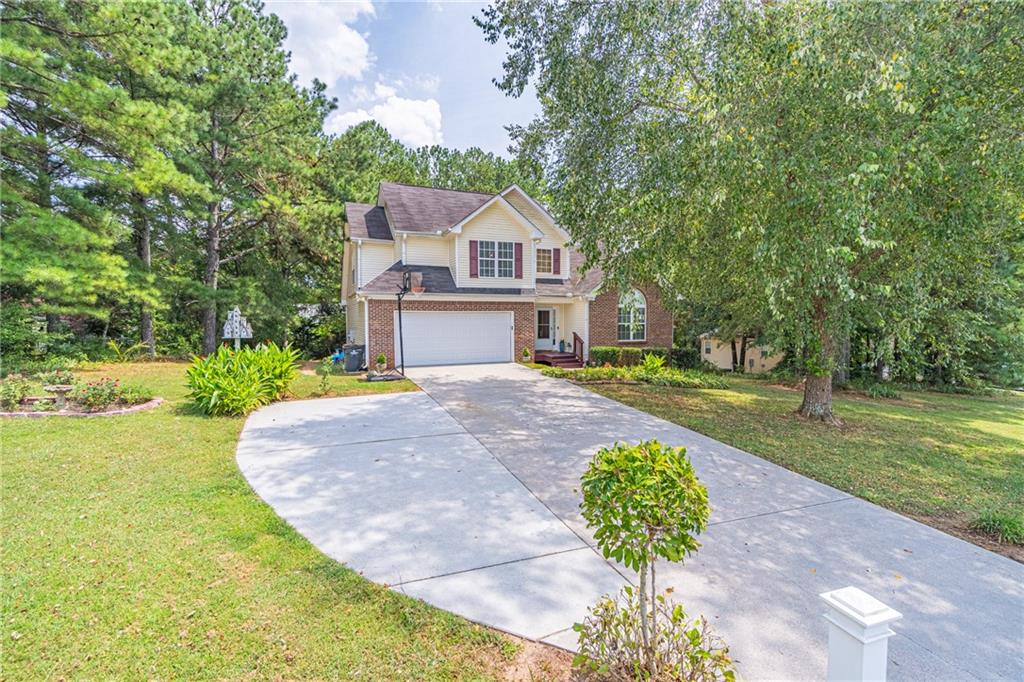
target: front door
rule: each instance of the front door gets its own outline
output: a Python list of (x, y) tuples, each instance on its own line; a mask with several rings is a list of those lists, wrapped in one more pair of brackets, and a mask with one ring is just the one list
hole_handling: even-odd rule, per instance
[(535, 346), (537, 350), (552, 350), (556, 348), (555, 333), (555, 310), (551, 308), (538, 308), (536, 311), (536, 337)]

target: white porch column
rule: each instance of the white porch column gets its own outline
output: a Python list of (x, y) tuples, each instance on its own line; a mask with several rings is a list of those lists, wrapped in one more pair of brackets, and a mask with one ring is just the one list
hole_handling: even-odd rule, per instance
[(885, 682), (887, 670), (887, 641), (894, 633), (888, 625), (901, 618), (901, 614), (858, 588), (850, 586), (819, 595), (829, 607), (824, 615), (829, 624), (827, 680), (831, 682)]

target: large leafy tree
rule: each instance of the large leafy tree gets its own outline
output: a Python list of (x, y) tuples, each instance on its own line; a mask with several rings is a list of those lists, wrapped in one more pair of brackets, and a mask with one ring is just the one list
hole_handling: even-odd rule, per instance
[(794, 349), (807, 374), (801, 415), (832, 420), (831, 377), (841, 345), (854, 326), (872, 326), (883, 337), (914, 338), (927, 318), (955, 304), (956, 294), (1005, 291), (1006, 264), (1020, 257), (1024, 163), (1022, 157), (1024, 15), (1014, 3), (739, 3), (697, 0), (592, 4), (527, 0), (495, 3), (478, 19), (489, 41), (505, 37), (511, 47), (499, 87), (516, 96), (534, 79), (544, 114), (517, 134), (521, 150), (544, 163), (557, 214), (591, 259), (619, 278), (654, 277), (687, 299), (707, 301), (735, 321), (761, 320), (766, 337), (780, 348)]

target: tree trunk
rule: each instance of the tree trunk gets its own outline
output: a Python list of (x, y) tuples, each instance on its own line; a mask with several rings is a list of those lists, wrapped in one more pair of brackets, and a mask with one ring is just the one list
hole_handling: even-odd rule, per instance
[(730, 340), (731, 350), (732, 370), (735, 372), (737, 368), (737, 350), (735, 341), (735, 337)]
[[(152, 227), (149, 220), (145, 213), (144, 199), (137, 192), (134, 197), (135, 215), (135, 228), (137, 240), (137, 254), (148, 274), (151, 270), (152, 263), (151, 250)], [(140, 338), (142, 343), (146, 345), (148, 354), (151, 359), (155, 357), (155, 340), (152, 313), (143, 302), (140, 306)]]
[(645, 656), (645, 658), (649, 664), (650, 658), (650, 645), (648, 612), (647, 579), (647, 567), (645, 563), (640, 569), (639, 586), (640, 613), (641, 619), (641, 631)]
[(851, 341), (849, 333), (845, 333), (841, 338), (838, 345), (838, 354), (836, 362), (836, 366), (833, 372), (833, 382), (834, 386), (846, 386), (849, 382), (850, 374)]
[(826, 304), (824, 299), (819, 298), (814, 301), (814, 326), (819, 345), (816, 351), (817, 356), (805, 380), (803, 401), (797, 413), (802, 417), (834, 423), (838, 422), (833, 415), (832, 398), (832, 367), (836, 354), (835, 340), (832, 336), (829, 328)]
[(832, 409), (832, 379), (831, 375), (820, 376), (808, 375), (805, 380), (803, 401), (799, 409), (799, 414), (804, 417), (826, 421), (835, 421)]
[(743, 336), (741, 340), (740, 350), (739, 355), (739, 366), (742, 371), (745, 372), (747, 371), (746, 359), (746, 355), (748, 342), (748, 336)]
[(884, 350), (881, 348), (876, 349), (876, 353), (875, 372), (877, 381), (882, 382), (888, 382), (891, 378), (891, 368), (889, 361), (894, 351), (895, 341), (895, 337), (888, 337), (882, 341), (880, 345), (884, 346)]
[[(203, 322), (203, 354), (208, 355), (215, 351), (217, 344), (217, 305), (216, 294), (220, 264), (221, 212), (221, 198), (217, 196), (208, 206), (208, 222), (206, 252), (206, 265), (204, 275), (204, 283), (208, 290), (207, 294), (209, 298), (204, 309)], [(221, 161), (220, 148), (217, 138), (219, 127), (216, 113), (211, 111), (211, 140), (210, 144), (211, 164), (214, 170), (209, 174), (214, 178), (213, 189), (215, 196), (219, 189), (219, 165)]]
[(216, 351), (217, 341), (217, 303), (215, 295), (217, 288), (220, 263), (220, 201), (216, 200), (209, 205), (208, 229), (206, 255), (206, 266), (204, 276), (204, 283), (209, 290), (208, 294), (210, 297), (204, 309), (203, 328), (203, 354), (208, 355)]

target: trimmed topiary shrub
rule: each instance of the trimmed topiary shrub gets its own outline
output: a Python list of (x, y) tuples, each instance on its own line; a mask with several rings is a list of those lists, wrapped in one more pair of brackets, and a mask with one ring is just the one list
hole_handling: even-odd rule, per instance
[(579, 635), (579, 652), (572, 665), (580, 680), (733, 680), (735, 675), (727, 648), (709, 633), (705, 622), (690, 624), (680, 605), (670, 607), (666, 597), (657, 594), (653, 564), (657, 558), (678, 563), (701, 547), (695, 536), (706, 529), (710, 511), (706, 489), (698, 480), (684, 448), (667, 446), (653, 440), (631, 445), (621, 443), (598, 451), (581, 479), (582, 494), (581, 513), (593, 532), (598, 548), (606, 559), (613, 559), (639, 573), (639, 589), (625, 588), (617, 599), (605, 596), (574, 629)]
[(297, 373), (299, 352), (287, 346), (279, 347), (272, 342), (254, 347), (246, 347), (236, 351), (224, 345), (206, 358), (195, 357), (187, 372), (187, 380), (190, 398), (202, 412), (212, 415), (243, 415), (284, 396)]

